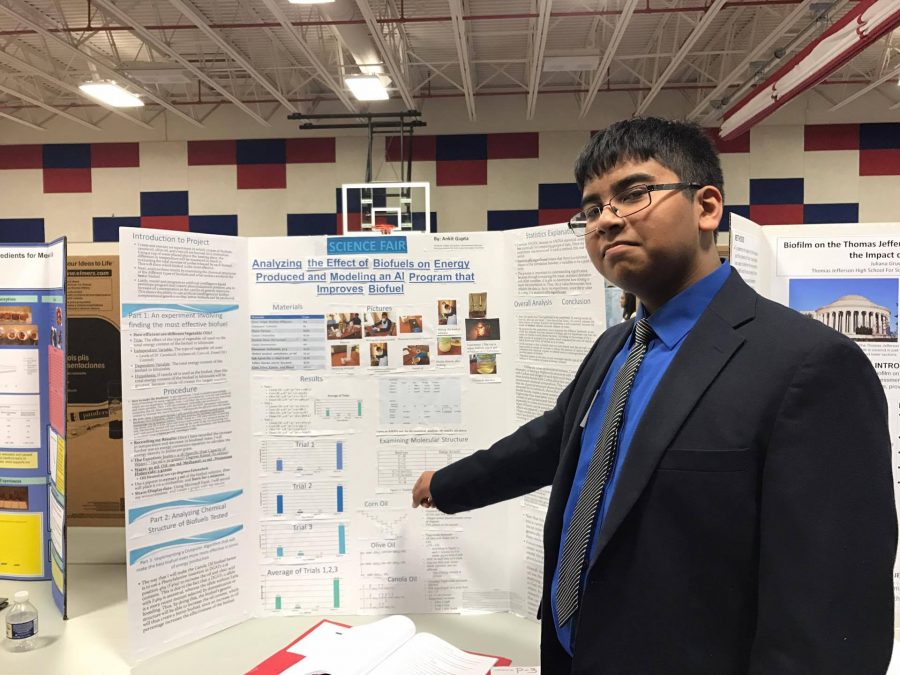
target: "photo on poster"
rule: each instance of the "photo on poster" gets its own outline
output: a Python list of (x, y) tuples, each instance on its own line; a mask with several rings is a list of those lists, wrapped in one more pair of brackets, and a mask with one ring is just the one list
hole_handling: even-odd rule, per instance
[(380, 312), (370, 312), (366, 314), (365, 332), (366, 337), (397, 336), (397, 328), (396, 319), (393, 312), (385, 311)]
[(343, 313), (330, 313), (326, 315), (326, 322), (327, 340), (359, 339), (362, 337), (362, 321), (359, 313), (355, 312)]
[(31, 306), (15, 306), (5, 305), (0, 308), (0, 323), (4, 324), (11, 323), (33, 323)]
[(457, 301), (454, 299), (442, 299), (437, 301), (438, 326), (454, 326), (458, 325), (457, 312)]
[(28, 486), (0, 486), (0, 509), (9, 510), (28, 510), (29, 506), (28, 501)]
[(470, 369), (469, 371), (471, 375), (495, 375), (498, 373), (496, 360), (498, 354), (493, 353), (489, 354), (473, 354), (469, 356)]
[(466, 319), (466, 336), (468, 340), (498, 340), (501, 338), (500, 331), (500, 322), (498, 318), (483, 319)]
[(399, 315), (399, 334), (421, 334), (424, 329), (423, 315)]
[(837, 330), (853, 340), (863, 343), (884, 342), (897, 342), (898, 278), (841, 278), (837, 279), (789, 279), (789, 306), (797, 311)]
[(384, 342), (373, 342), (369, 344), (370, 354), (370, 367), (387, 367), (389, 363), (388, 358), (388, 343)]
[(460, 356), (462, 352), (461, 338), (457, 336), (443, 336), (438, 338), (438, 349), (437, 353), (439, 357), (446, 356)]
[(13, 346), (37, 346), (38, 342), (38, 329), (37, 325), (31, 324), (9, 324), (0, 326), (0, 346), (12, 347)]
[(468, 318), (484, 318), (487, 314), (487, 292), (476, 292), (474, 293), (469, 293), (469, 307)]
[(330, 347), (331, 363), (333, 368), (350, 367), (360, 366), (360, 351), (358, 345), (333, 345)]
[(426, 344), (410, 344), (403, 347), (403, 366), (419, 366), (430, 365), (430, 345)]

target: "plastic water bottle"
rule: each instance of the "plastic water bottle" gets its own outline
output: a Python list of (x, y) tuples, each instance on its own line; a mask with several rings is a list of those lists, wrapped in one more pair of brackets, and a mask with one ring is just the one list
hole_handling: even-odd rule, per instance
[(14, 605), (8, 610), (6, 618), (6, 636), (10, 643), (12, 651), (28, 651), (35, 647), (35, 639), (38, 633), (38, 611), (29, 601), (29, 593), (25, 591), (20, 591), (14, 594)]

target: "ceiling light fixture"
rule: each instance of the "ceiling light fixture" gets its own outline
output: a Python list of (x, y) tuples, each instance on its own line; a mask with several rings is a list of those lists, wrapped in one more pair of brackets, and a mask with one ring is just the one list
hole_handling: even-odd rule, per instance
[(351, 91), (357, 100), (362, 101), (387, 100), (389, 96), (385, 85), (390, 83), (390, 79), (384, 76), (370, 75), (352, 75), (344, 78), (345, 84)]
[(129, 92), (114, 82), (110, 81), (92, 81), (80, 85), (79, 89), (92, 98), (108, 105), (119, 108), (134, 107), (140, 107), (145, 105), (139, 97)]
[(543, 72), (570, 72), (591, 71), (595, 70), (599, 67), (600, 57), (598, 54), (557, 54), (553, 55), (545, 55), (542, 67)]
[(176, 63), (158, 62), (122, 62), (119, 66), (119, 70), (130, 79), (144, 85), (171, 85), (190, 84), (195, 81), (190, 78), (184, 68)]

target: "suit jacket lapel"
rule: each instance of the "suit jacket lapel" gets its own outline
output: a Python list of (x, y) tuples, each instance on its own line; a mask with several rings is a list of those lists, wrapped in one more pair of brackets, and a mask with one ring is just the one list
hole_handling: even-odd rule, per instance
[[(613, 359), (622, 347), (630, 334), (633, 326), (632, 320), (611, 328), (606, 338), (601, 340), (582, 374), (585, 384), (580, 390), (579, 400), (571, 402), (576, 405), (571, 432), (561, 453), (559, 466), (555, 478), (546, 518), (548, 540), (559, 542), (562, 524), (562, 516), (568, 499), (579, 458), (582, 432), (581, 421), (587, 413), (603, 378), (606, 374)], [(558, 553), (555, 549), (551, 554), (554, 560)], [(544, 552), (551, 558), (549, 551)]]
[[(597, 350), (588, 366), (589, 370), (584, 374), (585, 380), (585, 385), (576, 410), (575, 424), (579, 426), (588, 412), (600, 385), (608, 370), (613, 359), (622, 348), (633, 329), (634, 321), (630, 320), (611, 329), (609, 338), (598, 345)], [(580, 443), (580, 433), (572, 434), (571, 441), (576, 434)]]
[(631, 443), (607, 513), (599, 533), (597, 545), (590, 564), (595, 562), (645, 488), (661, 457), (684, 421), (694, 408), (700, 398), (744, 341), (733, 328), (752, 318), (755, 312), (756, 295), (734, 271), (689, 334), (661, 380), (645, 410)]

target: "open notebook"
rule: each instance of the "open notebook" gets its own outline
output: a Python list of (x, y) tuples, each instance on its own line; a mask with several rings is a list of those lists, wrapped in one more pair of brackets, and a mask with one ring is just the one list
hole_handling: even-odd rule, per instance
[(415, 625), (408, 617), (392, 616), (372, 623), (352, 628), (325, 620), (321, 622), (290, 645), (254, 668), (248, 675), (272, 675), (279, 673), (294, 675), (456, 675), (486, 675), (494, 665), (510, 665), (509, 659), (466, 652), (428, 633), (416, 633)]

